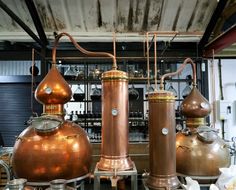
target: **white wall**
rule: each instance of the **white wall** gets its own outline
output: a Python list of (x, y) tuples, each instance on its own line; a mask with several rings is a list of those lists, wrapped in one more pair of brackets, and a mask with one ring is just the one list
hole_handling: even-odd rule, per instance
[[(232, 114), (230, 119), (226, 120), (225, 125), (225, 140), (231, 140), (231, 138), (236, 136), (236, 84), (236, 60), (232, 60), (222, 59), (221, 62), (222, 68), (221, 66), (222, 74), (222, 82), (224, 99), (227, 100), (232, 103)], [(214, 65), (212, 61), (213, 60), (209, 60), (208, 68), (209, 72), (209, 100), (212, 105), (213, 109), (210, 119), (211, 123), (212, 126), (220, 130), (219, 134), (222, 138), (221, 132), (221, 128), (222, 124), (219, 118), (218, 108), (217, 101), (221, 99), (220, 96), (219, 76), (219, 72), (218, 65), (219, 60), (214, 60)]]

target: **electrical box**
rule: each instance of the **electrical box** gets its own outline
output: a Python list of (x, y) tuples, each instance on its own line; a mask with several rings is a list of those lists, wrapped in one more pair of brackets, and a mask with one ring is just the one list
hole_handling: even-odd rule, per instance
[(226, 120), (231, 119), (232, 115), (232, 102), (227, 100), (219, 100), (218, 103), (218, 114), (219, 120)]

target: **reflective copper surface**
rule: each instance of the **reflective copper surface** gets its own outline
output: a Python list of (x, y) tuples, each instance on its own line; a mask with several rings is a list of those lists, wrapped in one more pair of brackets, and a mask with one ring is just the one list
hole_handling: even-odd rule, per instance
[(222, 139), (218, 137), (211, 143), (204, 142), (199, 139), (196, 134), (192, 134), (188, 136), (178, 132), (176, 139), (176, 144), (177, 172), (182, 174), (196, 176), (218, 176), (220, 173), (218, 168), (224, 167), (228, 167), (230, 164), (230, 156), (229, 151), (225, 143)]
[(68, 121), (64, 121), (59, 128), (51, 132), (47, 133), (38, 132), (32, 125), (25, 129), (20, 135), (17, 139), (15, 145), (14, 144), (12, 163), (14, 173), (16, 177), (26, 178), (30, 182), (43, 182), (61, 178), (66, 179), (72, 179), (86, 174), (89, 172), (91, 161), (91, 148), (86, 133), (77, 125), (73, 123)]
[(92, 151), (87, 135), (81, 127), (74, 123), (64, 120), (63, 109), (63, 104), (70, 100), (71, 96), (71, 90), (54, 65), (53, 64), (52, 68), (44, 79), (39, 85), (35, 93), (35, 97), (40, 103), (44, 104), (44, 112), (42, 116), (34, 118), (29, 122), (29, 126), (22, 132), (16, 140), (13, 151), (12, 164), (14, 175), (18, 178), (25, 178), (30, 182), (48, 182), (55, 179), (73, 179), (84, 175), (88, 173), (90, 169)]
[(200, 118), (205, 117), (210, 113), (211, 109), (209, 102), (202, 96), (198, 89), (194, 86), (190, 93), (183, 101), (180, 108), (182, 115), (183, 115), (188, 118)]
[[(205, 117), (209, 114), (211, 110), (210, 105), (207, 100), (203, 97), (196, 87), (194, 86), (191, 92), (181, 104), (181, 112), (186, 118), (186, 126), (189, 130), (189, 133), (185, 133), (179, 132), (176, 137), (176, 150), (177, 168), (177, 172), (185, 175), (194, 176), (202, 176), (206, 177), (213, 176), (218, 176), (220, 173), (218, 168), (224, 167), (228, 167), (230, 164), (230, 153), (224, 141), (219, 137), (214, 129), (207, 127), (205, 121)], [(200, 130), (205, 128), (205, 132)]]
[(175, 189), (179, 186), (179, 182), (176, 175), (176, 163), (175, 140), (175, 99), (174, 95), (170, 92), (161, 90), (150, 93), (148, 98), (149, 102), (149, 151), (150, 159), (149, 157), (150, 170), (150, 174), (147, 180), (146, 185), (151, 189)]
[(125, 170), (132, 169), (133, 165), (131, 160), (128, 154), (128, 96), (128, 76), (126, 72), (115, 70), (111, 70), (102, 74), (102, 134), (101, 153), (101, 157), (98, 163), (98, 169), (103, 170)]
[(35, 92), (35, 97), (39, 103), (40, 102), (42, 104), (63, 104), (69, 101), (71, 98), (72, 93), (70, 88), (68, 84), (65, 80), (61, 75), (57, 68), (54, 66), (52, 66), (52, 67), (48, 73), (38, 86)]

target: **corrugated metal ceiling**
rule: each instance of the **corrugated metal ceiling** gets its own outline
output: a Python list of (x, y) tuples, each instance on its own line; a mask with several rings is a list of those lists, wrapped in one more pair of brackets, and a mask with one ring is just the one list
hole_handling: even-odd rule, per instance
[[(53, 32), (67, 32), (73, 35), (74, 37), (83, 41), (110, 41), (112, 38), (112, 32), (116, 32), (118, 40), (127, 41), (131, 39), (139, 41), (143, 40), (143, 34), (147, 31), (175, 31), (184, 32), (184, 35), (177, 36), (176, 40), (191, 41), (199, 41), (206, 28), (213, 13), (217, 5), (217, 0), (34, 0), (39, 16), (48, 39), (54, 39)], [(0, 8), (0, 40), (25, 41), (32, 40), (26, 32), (11, 18)], [(3, 0), (4, 3), (17, 15), (21, 18), (23, 22), (33, 30), (37, 34), (35, 27), (24, 0)]]

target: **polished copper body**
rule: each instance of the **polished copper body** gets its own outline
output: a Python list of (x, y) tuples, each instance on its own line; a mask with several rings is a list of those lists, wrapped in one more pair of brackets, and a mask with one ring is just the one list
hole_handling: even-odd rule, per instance
[(174, 95), (170, 92), (161, 90), (150, 93), (148, 97), (149, 103), (149, 140), (150, 170), (150, 174), (147, 180), (146, 185), (151, 189), (175, 189), (179, 186), (179, 182), (176, 175), (176, 164), (175, 141), (175, 99)]
[(84, 175), (88, 173), (90, 168), (92, 152), (91, 154), (91, 148), (88, 137), (82, 128), (77, 124), (64, 120), (63, 109), (63, 104), (69, 100), (71, 96), (71, 90), (64, 80), (54, 65), (43, 81), (39, 85), (35, 94), (37, 100), (44, 104), (44, 112), (42, 116), (33, 119), (29, 126), (22, 132), (16, 140), (13, 151), (12, 162), (14, 175), (18, 178), (25, 178), (30, 182), (47, 182), (56, 179), (73, 179)]
[(204, 98), (196, 87), (197, 86), (193, 86), (193, 88), (190, 93), (183, 101), (180, 108), (181, 110), (181, 114), (185, 116), (187, 118), (203, 118), (207, 116), (211, 111), (211, 108), (209, 102)]
[(98, 169), (103, 170), (125, 170), (132, 169), (133, 165), (131, 160), (128, 154), (128, 96), (128, 78), (127, 73), (117, 70), (111, 70), (102, 74), (102, 133), (101, 156), (100, 160), (98, 163)]
[(86, 174), (89, 173), (90, 166), (91, 162), (91, 148), (86, 134), (83, 129), (80, 128), (80, 126), (68, 121), (64, 121), (59, 128), (51, 132), (46, 134), (38, 133), (34, 128), (34, 126), (30, 126), (25, 129), (20, 135), (17, 139), (14, 146), (12, 162), (13, 170), (16, 177), (26, 178), (31, 182), (46, 182), (50, 181), (54, 179), (73, 179)]
[[(68, 84), (65, 80), (61, 75), (55, 65), (53, 65), (51, 69), (50, 69), (48, 73), (45, 77), (40, 83), (37, 88), (35, 92), (35, 96), (36, 100), (42, 104), (64, 104), (69, 101), (70, 101), (72, 94), (71, 90)], [(48, 88), (50, 88), (52, 92), (50, 93), (48, 93), (44, 91)]]
[(220, 173), (218, 168), (224, 167), (228, 167), (230, 164), (230, 156), (229, 151), (224, 141), (218, 136), (212, 143), (208, 143), (201, 140), (197, 137), (197, 134), (186, 135), (178, 132), (176, 139), (176, 144), (177, 172), (185, 175), (192, 176), (218, 176)]
[[(176, 138), (176, 150), (177, 168), (177, 172), (185, 175), (194, 176), (218, 176), (220, 173), (218, 168), (224, 167), (228, 167), (230, 164), (230, 155), (229, 150), (223, 140), (215, 134), (216, 137), (211, 141), (207, 141), (199, 137), (198, 128), (206, 125), (204, 117), (205, 117), (209, 114), (211, 110), (210, 105), (206, 99), (200, 93), (195, 86), (194, 86), (191, 92), (187, 98), (182, 102), (181, 108), (181, 112), (186, 118), (186, 126), (190, 131), (187, 133), (178, 132)], [(214, 132), (208, 132), (208, 135), (214, 134)], [(210, 127), (208, 130), (212, 130)]]

